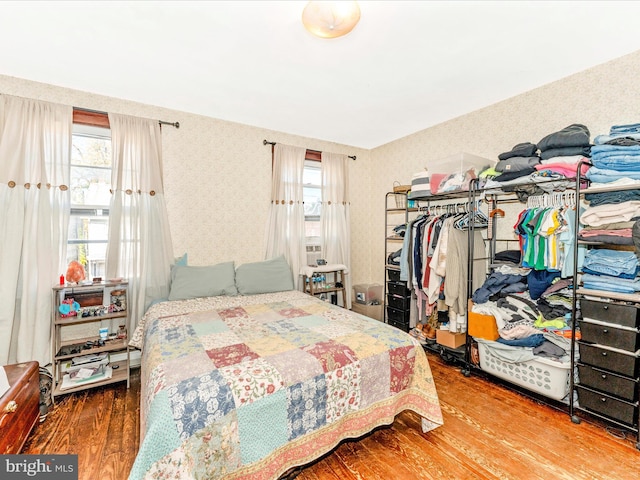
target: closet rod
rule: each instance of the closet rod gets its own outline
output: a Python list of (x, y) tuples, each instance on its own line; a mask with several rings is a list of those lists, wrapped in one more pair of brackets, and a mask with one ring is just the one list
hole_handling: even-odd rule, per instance
[[(85, 108), (73, 107), (73, 110), (79, 112), (86, 112), (91, 114), (102, 115), (108, 118), (108, 113), (106, 112), (95, 110)], [(180, 126), (179, 122), (169, 122), (161, 120), (158, 120), (159, 125), (169, 125), (174, 127), (179, 130)]]
[[(268, 145), (275, 146), (276, 144), (276, 142), (271, 142), (265, 139), (263, 141), (263, 145)], [(354, 160), (355, 161), (357, 157), (355, 156), (357, 155), (348, 156), (348, 158), (350, 158)], [(308, 151), (312, 152), (321, 153), (315, 151), (310, 150)]]

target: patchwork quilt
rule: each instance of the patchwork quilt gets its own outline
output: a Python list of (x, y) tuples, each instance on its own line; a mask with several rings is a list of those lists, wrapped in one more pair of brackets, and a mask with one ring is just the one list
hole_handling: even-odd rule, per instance
[(270, 294), (212, 297), (160, 303), (151, 307), (134, 333), (130, 345), (142, 349), (141, 394), (141, 439), (139, 451), (129, 476), (130, 480), (175, 478), (240, 479), (275, 479), (293, 467), (307, 464), (330, 451), (344, 439), (362, 436), (378, 426), (391, 424), (398, 413), (409, 408), (423, 417), (422, 428), (425, 432), (442, 424), (442, 414), (427, 358), (420, 344), (408, 334), (386, 324), (338, 307), (297, 291)]

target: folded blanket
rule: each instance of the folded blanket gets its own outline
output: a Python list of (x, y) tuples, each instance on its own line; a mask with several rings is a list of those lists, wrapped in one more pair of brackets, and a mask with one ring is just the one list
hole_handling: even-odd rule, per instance
[(607, 225), (611, 223), (623, 221), (628, 221), (635, 217), (640, 216), (640, 201), (629, 201), (616, 204), (605, 204), (588, 208), (580, 215), (580, 222), (585, 225), (598, 226)]

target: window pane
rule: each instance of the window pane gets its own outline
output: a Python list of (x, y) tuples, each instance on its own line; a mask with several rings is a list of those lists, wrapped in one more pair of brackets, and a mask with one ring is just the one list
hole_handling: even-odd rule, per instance
[(106, 242), (108, 237), (108, 217), (106, 216), (79, 214), (71, 213), (69, 227), (69, 234), (68, 238), (70, 243), (79, 240), (93, 240)]
[(77, 260), (84, 266), (87, 279), (95, 277), (100, 277), (105, 278), (106, 273), (105, 264), (107, 242), (103, 243), (88, 244), (86, 243), (70, 243), (67, 247), (67, 264), (73, 260)]
[(108, 206), (110, 199), (110, 192), (111, 168), (81, 167), (71, 166), (71, 205), (87, 205)]
[(306, 161), (303, 173), (303, 186), (304, 208), (305, 216), (319, 216), (321, 211), (322, 192), (321, 187), (321, 172), (319, 162), (311, 161)]
[(310, 185), (321, 186), (321, 172), (320, 163), (315, 161), (305, 161), (305, 164), (303, 174), (303, 185)]
[(320, 244), (320, 228), (321, 228), (319, 219), (315, 220), (305, 221), (305, 234), (307, 238), (307, 244)]
[(105, 262), (108, 236), (111, 170), (111, 144), (109, 129), (89, 128), (84, 126), (74, 125), (70, 174), (71, 178), (71, 211), (67, 250), (67, 263), (76, 260), (84, 266), (88, 278), (105, 276)]
[(107, 136), (98, 136), (82, 134), (74, 134), (73, 139), (71, 161), (71, 165), (99, 166), (111, 169), (111, 141), (108, 135), (109, 131), (107, 130)]
[(305, 216), (319, 216), (321, 211), (321, 199), (322, 201), (321, 189), (316, 187), (307, 187), (303, 187), (304, 209)]

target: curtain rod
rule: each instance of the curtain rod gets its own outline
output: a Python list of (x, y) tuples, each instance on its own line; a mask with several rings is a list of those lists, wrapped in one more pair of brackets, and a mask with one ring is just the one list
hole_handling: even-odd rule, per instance
[[(74, 110), (86, 112), (103, 115), (107, 115), (108, 117), (108, 112), (106, 112), (95, 110), (84, 108), (77, 107), (73, 107)], [(161, 120), (158, 120), (159, 125), (169, 125), (174, 127), (179, 130), (180, 126), (179, 122), (169, 122)]]
[[(263, 145), (268, 145), (275, 146), (276, 144), (276, 142), (271, 142), (265, 139), (263, 141)], [(353, 155), (351, 156), (347, 156), (347, 157), (352, 159), (355, 161), (357, 157), (355, 156), (357, 155)]]

